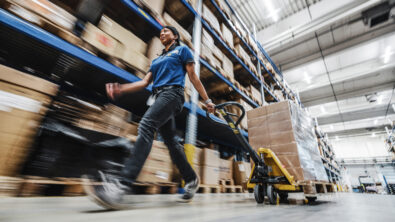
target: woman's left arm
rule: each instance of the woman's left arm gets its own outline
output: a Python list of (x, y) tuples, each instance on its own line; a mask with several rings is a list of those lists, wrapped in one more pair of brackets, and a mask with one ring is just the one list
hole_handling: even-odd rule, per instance
[[(205, 89), (200, 80), (196, 74), (194, 68), (195, 68), (195, 64), (191, 62), (186, 64), (186, 69), (190, 80), (193, 85), (205, 102), (209, 100), (209, 98)], [(215, 104), (211, 102), (207, 102), (209, 103), (205, 103), (206, 107), (210, 113), (213, 113), (215, 110)]]

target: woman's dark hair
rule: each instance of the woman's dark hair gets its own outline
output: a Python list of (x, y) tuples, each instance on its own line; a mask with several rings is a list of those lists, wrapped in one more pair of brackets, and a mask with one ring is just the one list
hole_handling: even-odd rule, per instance
[(177, 39), (175, 41), (176, 46), (180, 46), (180, 37), (179, 33), (175, 27), (171, 26), (165, 26), (162, 28), (166, 28), (170, 30), (173, 34), (177, 36)]

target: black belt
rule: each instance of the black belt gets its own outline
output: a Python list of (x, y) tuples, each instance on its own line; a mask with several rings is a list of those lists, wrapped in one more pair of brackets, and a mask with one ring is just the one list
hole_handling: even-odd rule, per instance
[(169, 86), (162, 86), (154, 88), (153, 88), (152, 92), (154, 93), (152, 94), (157, 94), (162, 91), (164, 90), (171, 89), (178, 89), (178, 88), (182, 89), (185, 88), (179, 85), (171, 85)]

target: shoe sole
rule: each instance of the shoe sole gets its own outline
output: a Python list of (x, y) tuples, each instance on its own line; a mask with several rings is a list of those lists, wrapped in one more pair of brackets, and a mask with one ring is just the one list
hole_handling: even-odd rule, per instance
[(112, 205), (107, 203), (97, 196), (95, 191), (94, 188), (95, 184), (93, 184), (91, 179), (88, 176), (84, 175), (83, 174), (82, 179), (84, 192), (86, 193), (89, 199), (97, 204), (102, 207), (109, 210), (121, 210), (125, 208), (126, 207)]
[(193, 199), (193, 198), (198, 190), (200, 186), (200, 181), (198, 181), (198, 185), (195, 190), (193, 196), (189, 199), (183, 199), (181, 196), (181, 198), (177, 200), (177, 202), (184, 203), (188, 203), (192, 201)]

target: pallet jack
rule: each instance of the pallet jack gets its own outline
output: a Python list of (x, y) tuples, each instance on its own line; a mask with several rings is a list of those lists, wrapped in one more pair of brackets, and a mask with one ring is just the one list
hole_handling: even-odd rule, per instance
[[(217, 112), (221, 115), (233, 132), (233, 133), (241, 144), (244, 151), (249, 153), (254, 163), (247, 185), (247, 189), (253, 189), (255, 199), (258, 204), (264, 203), (265, 196), (267, 196), (270, 204), (277, 204), (277, 201), (283, 202), (287, 202), (288, 193), (293, 192), (299, 192), (303, 191), (303, 187), (296, 183), (294, 178), (283, 166), (281, 162), (273, 151), (267, 148), (259, 148), (257, 152), (252, 148), (244, 136), (240, 132), (238, 126), (243, 118), (245, 117), (245, 110), (243, 106), (236, 102), (224, 102), (226, 103), (219, 104), (215, 106)], [(231, 106), (238, 107), (241, 111), (241, 115), (229, 112), (228, 112), (226, 108)], [(305, 196), (309, 203), (313, 202), (317, 199), (317, 195), (305, 195)], [(223, 123), (213, 119), (211, 115), (207, 111), (206, 114), (207, 118), (212, 122), (216, 124), (223, 124)], [(235, 122), (233, 118), (237, 118)]]

